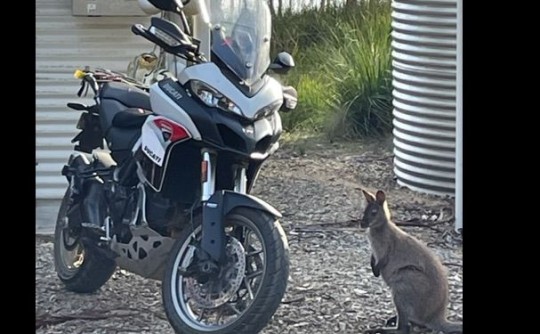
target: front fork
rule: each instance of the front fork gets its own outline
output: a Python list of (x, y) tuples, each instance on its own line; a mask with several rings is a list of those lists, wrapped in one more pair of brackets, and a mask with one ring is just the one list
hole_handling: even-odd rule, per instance
[[(211, 152), (206, 150), (202, 152), (201, 176), (202, 176), (201, 182), (202, 184), (202, 195), (201, 202), (206, 203), (215, 192), (215, 185), (216, 167), (215, 160)], [(241, 166), (236, 166), (234, 173), (234, 192), (245, 194), (246, 193), (247, 185), (246, 168)]]
[[(211, 260), (221, 263), (225, 261), (225, 247), (226, 241), (223, 223), (223, 192), (215, 192), (216, 176), (216, 169), (215, 156), (211, 151), (203, 150), (202, 153), (201, 172), (202, 194), (201, 198), (202, 206), (202, 232), (201, 249), (207, 253)], [(234, 191), (245, 195), (247, 182), (245, 167), (239, 166), (235, 169)]]
[(201, 200), (203, 204), (207, 202), (214, 193), (215, 191), (216, 165), (215, 165), (213, 156), (210, 151), (202, 151), (201, 175), (202, 191), (202, 196)]

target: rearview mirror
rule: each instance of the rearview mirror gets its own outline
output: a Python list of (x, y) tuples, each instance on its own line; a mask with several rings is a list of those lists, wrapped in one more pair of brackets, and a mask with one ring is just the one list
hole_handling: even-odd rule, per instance
[(289, 70), (295, 66), (294, 60), (293, 58), (289, 53), (285, 52), (280, 52), (274, 60), (270, 65), (269, 69), (278, 74), (286, 74)]

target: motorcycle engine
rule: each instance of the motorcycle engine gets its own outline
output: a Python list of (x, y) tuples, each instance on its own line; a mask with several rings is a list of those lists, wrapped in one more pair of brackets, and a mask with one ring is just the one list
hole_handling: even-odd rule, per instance
[(178, 203), (171, 199), (163, 197), (160, 193), (158, 193), (147, 187), (146, 190), (146, 218), (150, 227), (162, 235), (166, 235), (169, 227), (179, 227), (189, 219), (189, 210), (188, 210)]

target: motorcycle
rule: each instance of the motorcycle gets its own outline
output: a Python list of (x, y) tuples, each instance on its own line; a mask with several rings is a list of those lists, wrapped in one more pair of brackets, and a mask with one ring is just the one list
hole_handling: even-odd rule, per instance
[(279, 111), (288, 112), (296, 107), (297, 97), (295, 88), (282, 86), (269, 72), (284, 74), (295, 65), (292, 57), (283, 51), (270, 63), (271, 15), (264, 0), (240, 0), (233, 7), (230, 1), (213, 1), (211, 11), (200, 5), (210, 21), (211, 54), (208, 60), (200, 50), (200, 41), (193, 36), (183, 7), (191, 1), (150, 0), (157, 9), (178, 15), (182, 26), (160, 17), (152, 17), (148, 28), (138, 24), (131, 27), (133, 32), (150, 41), (171, 55), (185, 59), (187, 65), (177, 76), (167, 75), (149, 86), (114, 71), (88, 68), (75, 72), (81, 83), (79, 96), (91, 89), (94, 94), (95, 105), (68, 103), (68, 107), (82, 112), (77, 127), (81, 132), (71, 141), (77, 145), (62, 170), (69, 184), (59, 210), (55, 231), (54, 258), (57, 275), (68, 290), (80, 293), (95, 292), (109, 280), (117, 266), (143, 277), (162, 281), (162, 302), (169, 322), (177, 333), (254, 334), (264, 328), (276, 311), (286, 290), (289, 271), (288, 241), (279, 221), (281, 213), (265, 201), (249, 194), (265, 161), (277, 150), (282, 129)]

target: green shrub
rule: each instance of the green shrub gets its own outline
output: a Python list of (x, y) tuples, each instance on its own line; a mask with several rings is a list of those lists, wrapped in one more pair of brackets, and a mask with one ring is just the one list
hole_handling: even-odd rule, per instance
[(286, 12), (283, 16), (274, 19), (273, 52), (288, 51), (295, 57), (296, 67), (283, 80), (297, 88), (299, 95), (299, 103), (297, 109), (283, 117), (285, 129), (292, 131), (300, 129), (304, 131), (323, 132), (331, 138), (378, 136), (387, 134), (391, 128), (392, 111), (391, 98), (391, 15), (390, 1), (378, 0), (366, 0), (351, 8), (330, 7), (323, 11), (310, 9), (297, 13)]
[(331, 101), (333, 94), (333, 85), (320, 75), (299, 74), (295, 80), (294, 86), (299, 93), (299, 100), (298, 105), (301, 106), (289, 113), (283, 115), (283, 122), (284, 128), (291, 131), (300, 130), (306, 132), (320, 132), (325, 130), (328, 117), (328, 111), (330, 106), (329, 101)]

